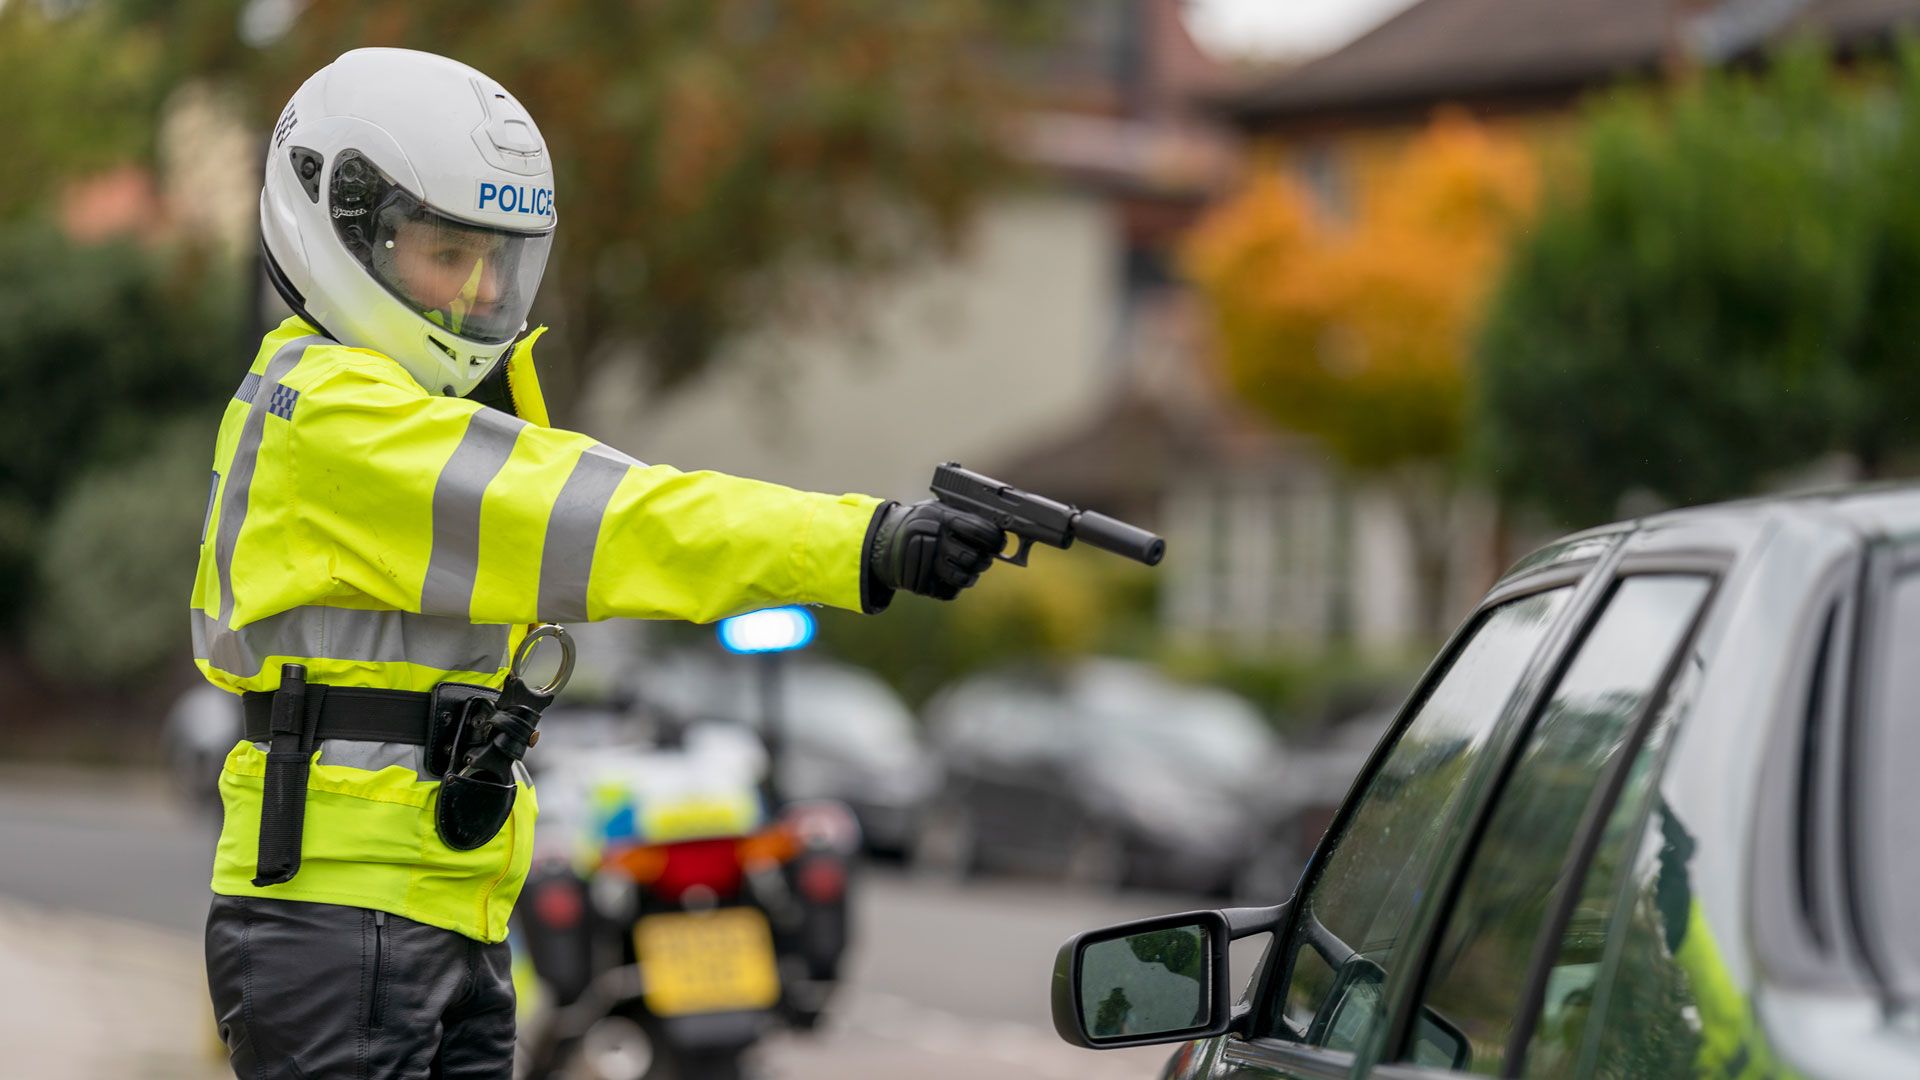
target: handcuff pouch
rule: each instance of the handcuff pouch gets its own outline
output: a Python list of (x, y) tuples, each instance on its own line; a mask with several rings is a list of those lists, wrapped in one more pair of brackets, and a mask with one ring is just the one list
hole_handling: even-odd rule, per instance
[(429, 739), (427, 747), (427, 771), (432, 778), (441, 779), (456, 770), (466, 750), (477, 736), (479, 727), (498, 699), (499, 691), (485, 686), (447, 682), (436, 685), (431, 693), (429, 711)]
[(442, 779), (435, 816), (436, 829), (443, 843), (455, 850), (469, 850), (480, 847), (492, 840), (507, 822), (517, 797), (517, 784), (510, 779), (503, 783), (483, 776), (454, 773)]

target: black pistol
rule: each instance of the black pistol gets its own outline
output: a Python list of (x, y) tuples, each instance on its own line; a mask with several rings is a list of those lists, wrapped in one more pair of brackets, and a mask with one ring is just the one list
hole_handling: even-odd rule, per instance
[(948, 461), (936, 468), (930, 490), (942, 504), (983, 517), (1018, 538), (1018, 548), (1011, 557), (1002, 553), (995, 556), (1014, 565), (1026, 566), (1031, 546), (1038, 541), (1064, 550), (1077, 541), (1153, 566), (1159, 563), (1164, 555), (1165, 541), (1159, 536), (1119, 520), (1021, 490)]

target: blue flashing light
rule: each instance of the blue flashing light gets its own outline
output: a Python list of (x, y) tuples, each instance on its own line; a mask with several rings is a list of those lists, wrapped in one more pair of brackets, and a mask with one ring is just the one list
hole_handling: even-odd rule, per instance
[(723, 647), (735, 654), (782, 652), (805, 648), (813, 639), (816, 632), (816, 620), (804, 607), (786, 606), (755, 611), (723, 620), (718, 624), (718, 636)]

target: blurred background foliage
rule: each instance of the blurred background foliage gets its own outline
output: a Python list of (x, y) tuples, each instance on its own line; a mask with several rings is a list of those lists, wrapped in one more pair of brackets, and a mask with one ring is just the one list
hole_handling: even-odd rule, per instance
[(1025, 569), (1000, 565), (984, 576), (967, 598), (980, 602), (950, 605), (907, 594), (898, 595), (884, 618), (870, 619), (848, 612), (821, 612), (821, 641), (836, 656), (881, 672), (911, 703), (920, 704), (945, 682), (958, 676), (1010, 663), (1058, 664), (1093, 651), (1114, 651), (1141, 656), (1140, 642), (1121, 642), (1128, 628), (1148, 620), (1152, 612), (1152, 584), (1146, 571), (1106, 565), (1112, 557), (1077, 549), (1038, 549), (1032, 556), (1034, 565)]
[(40, 679), (107, 688), (182, 669), (185, 599), (217, 419), (245, 363), (252, 248), (217, 243), (206, 221), (221, 214), (250, 221), (255, 178), (206, 178), (196, 139), (162, 136), (183, 112), (227, 110), (244, 129), (262, 133), (304, 77), (351, 46), (404, 45), (458, 55), (512, 86), (540, 120), (553, 148), (567, 220), (539, 311), (565, 340), (542, 354), (550, 399), (559, 411), (598, 364), (636, 357), (656, 388), (690, 380), (739, 342), (784, 328), (859, 322), (860, 288), (875, 278), (952, 252), (981, 194), (1014, 176), (998, 131), (1007, 95), (985, 51), (1045, 39), (1054, 5), (860, 0), (671, 0), (643, 5), (544, 0), (477, 15), (469, 5), (99, 0), (91, 3), (0, 3), (0, 87), (18, 121), (0, 176), (0, 383), (14, 408), (0, 467), (0, 651), (32, 656)]
[[(0, 5), (0, 88), (15, 120), (0, 172), (0, 384), (14, 410), (0, 460), (0, 685), (108, 687), (185, 674), (184, 596), (214, 428), (245, 357), (253, 253), (208, 222), (251, 219), (255, 176), (211, 176), (220, 159), (180, 131), (264, 132), (298, 82), (347, 47), (385, 43), (447, 51), (490, 71), (524, 98), (553, 144), (566, 219), (539, 313), (557, 327), (549, 374), (558, 411), (606, 364), (635, 363), (656, 392), (689, 384), (720, 364), (766, 364), (793, 329), (858, 329), (868, 287), (956, 252), (983, 201), (1027, 178), (1008, 148), (1023, 92), (1008, 62), (1055, 33), (1065, 3), (850, 0), (534, 0), (480, 16), (446, 0), (403, 5), (285, 0), (18, 0)], [(1693, 71), (1586, 105), (1557, 144), (1448, 110), (1355, 178), (1351, 196), (1334, 206), (1265, 158), (1252, 137), (1243, 189), (1221, 201), (1181, 243), (1182, 268), (1211, 320), (1211, 351), (1227, 389), (1264, 421), (1321, 445), (1348, 479), (1384, 487), (1405, 515), (1427, 633), (1444, 628), (1450, 515), (1460, 492), (1482, 491), (1566, 526), (1594, 524), (1636, 507), (1744, 495), (1825, 458), (1849, 463), (1840, 475), (1892, 475), (1914, 463), (1920, 372), (1907, 353), (1920, 327), (1920, 204), (1905, 190), (1920, 167), (1920, 50), (1838, 66), (1818, 44), (1803, 44), (1763, 63)], [(1286, 717), (1403, 677), (1419, 657), (1366, 655), (1339, 641), (1234, 651), (1166, 637), (1158, 578), (1076, 552), (1040, 551), (1033, 571), (997, 570), (967, 605), (902, 598), (885, 620), (828, 614), (823, 646), (880, 671), (917, 702), (952, 677), (1017, 659), (1055, 661), (1093, 651), (1150, 658), (1185, 676), (1233, 685)]]
[[(12, 414), (0, 430), (0, 630), (10, 640), (59, 632), (79, 641), (143, 642), (136, 652), (101, 658), (97, 670), (149, 671), (184, 648), (180, 607), (191, 576), (195, 529), (205, 508), (213, 431), (237, 381), (234, 354), (243, 312), (237, 271), (186, 245), (148, 247), (125, 241), (83, 246), (41, 224), (0, 226), (0, 395)], [(132, 582), (136, 592), (163, 590), (169, 600), (164, 623), (157, 609), (120, 590)], [(141, 477), (144, 485), (102, 485), (115, 473)], [(72, 544), (81, 540), (92, 561), (76, 563)], [(110, 510), (129, 493), (117, 518), (84, 507)], [(178, 464), (183, 457), (198, 459), (191, 469)]]
[(1350, 474), (1386, 483), (1406, 514), (1434, 630), (1447, 623), (1438, 591), (1448, 556), (1447, 508), (1461, 486), (1490, 491), (1510, 513), (1543, 515), (1547, 528), (1591, 525), (1657, 507), (1714, 501), (1806, 482), (1795, 477), (1872, 478), (1911, 472), (1920, 431), (1920, 371), (1909, 346), (1920, 326), (1920, 209), (1909, 189), (1920, 155), (1920, 49), (1908, 40), (1888, 58), (1835, 60), (1820, 41), (1797, 40), (1755, 64), (1690, 68), (1675, 78), (1595, 96), (1558, 141), (1446, 111), (1356, 182), (1353, 205), (1331, 207), (1294, 172), (1261, 166), (1188, 237), (1184, 264), (1209, 310), (1220, 362), (1231, 389), (1280, 427), (1313, 435)]
[(1532, 207), (1538, 177), (1531, 150), (1517, 139), (1489, 130), (1461, 113), (1444, 114), (1382, 167), (1359, 180), (1359, 203), (1340, 219), (1319, 209), (1297, 181), (1275, 170), (1265, 171), (1239, 196), (1224, 203), (1191, 235), (1188, 266), (1216, 317), (1221, 359), (1233, 388), (1281, 426), (1318, 438), (1341, 462), (1361, 471), (1457, 457), (1467, 433), (1468, 353), (1481, 304), (1503, 262), (1509, 236)]
[(1654, 505), (1681, 505), (1746, 494), (1826, 454), (1846, 455), (1859, 476), (1882, 476), (1920, 441), (1920, 372), (1910, 345), (1920, 329), (1920, 213), (1910, 187), (1920, 153), (1920, 51), (1908, 43), (1891, 65), (1843, 72), (1811, 43), (1794, 46), (1763, 71), (1705, 71), (1676, 91), (1638, 90), (1598, 104), (1584, 129), (1584, 167), (1554, 194), (1515, 251), (1478, 343), (1481, 461), (1498, 490), (1574, 524), (1616, 517), (1624, 497), (1638, 492)]
[(154, 146), (156, 106), (162, 94), (163, 42), (154, 35), (124, 33), (110, 11), (96, 4), (60, 18), (49, 17), (41, 4), (0, 4), (0, 100), (7, 103), (8, 152), (0, 157), (0, 222), (15, 221), (41, 208), (68, 178), (149, 157)]
[(1446, 524), (1460, 478), (1456, 468), (1469, 438), (1470, 354), (1483, 302), (1505, 258), (1510, 235), (1525, 221), (1535, 201), (1538, 168), (1531, 148), (1517, 138), (1488, 129), (1462, 113), (1443, 113), (1398, 153), (1359, 179), (1357, 204), (1338, 216), (1317, 205), (1300, 182), (1277, 169), (1262, 170), (1241, 194), (1223, 203), (1192, 233), (1185, 261), (1213, 316), (1221, 362), (1232, 389), (1276, 426), (1315, 437), (1343, 467), (1391, 487), (1414, 542), (1421, 625), (1430, 633), (1444, 633), (1447, 612), (1443, 592), (1452, 545)]
[[(182, 581), (176, 568), (193, 565), (206, 515), (185, 491), (209, 492), (206, 417), (189, 415), (153, 425), (143, 434), (143, 452), (127, 458), (104, 459), (76, 479), (44, 525), (35, 566), (38, 587), (32, 606), (31, 654), (43, 670), (61, 680), (133, 688), (181, 655), (180, 628)], [(129, 533), (137, 539), (137, 551), (128, 551)]]
[(1009, 168), (996, 127), (1008, 90), (981, 59), (988, 47), (1043, 35), (1053, 5), (931, 0), (906, 5), (882, 0), (655, 0), (645, 3), (532, 0), (479, 13), (458, 0), (386, 5), (340, 2), (262, 4), (228, 0), (122, 0), (114, 5), (131, 31), (173, 43), (171, 79), (212, 79), (238, 90), (254, 128), (264, 130), (305, 77), (351, 47), (398, 46), (455, 55), (509, 86), (539, 122), (554, 157), (562, 228), (535, 317), (553, 324), (558, 338), (543, 354), (550, 401), (562, 410), (599, 364), (636, 350), (650, 383), (663, 390), (698, 376), (724, 347), (761, 330), (856, 322), (862, 284), (953, 250), (978, 200)]

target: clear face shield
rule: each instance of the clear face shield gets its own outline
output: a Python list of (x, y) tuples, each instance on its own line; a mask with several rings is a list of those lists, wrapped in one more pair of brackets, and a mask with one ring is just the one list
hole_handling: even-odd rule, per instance
[(357, 261), (397, 299), (452, 334), (480, 343), (497, 344), (511, 340), (525, 323), (551, 248), (552, 232), (518, 232), (461, 221), (439, 213), (400, 186), (361, 154), (346, 150), (335, 163), (330, 190), (331, 219), (338, 238)]

